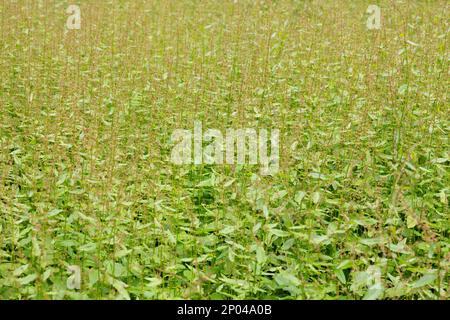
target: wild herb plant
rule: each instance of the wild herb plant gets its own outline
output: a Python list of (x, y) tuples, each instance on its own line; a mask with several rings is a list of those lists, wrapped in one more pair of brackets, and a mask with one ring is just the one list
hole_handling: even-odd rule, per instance
[[(169, 0), (159, 1), (79, 0), (81, 22), (79, 30), (66, 27), (70, 1), (5, 0), (0, 3), (0, 299), (236, 299), (449, 299), (449, 108), (448, 1), (350, 1), (304, 0), (255, 1)], [(269, 128), (280, 129), (280, 171), (273, 176), (261, 176), (256, 165), (174, 165), (170, 160), (170, 136), (175, 129), (192, 129), (195, 121), (201, 121), (205, 128)], [(373, 3), (381, 8), (381, 28), (370, 30), (366, 27), (367, 7)], [(75, 284), (77, 270), (81, 282)]]

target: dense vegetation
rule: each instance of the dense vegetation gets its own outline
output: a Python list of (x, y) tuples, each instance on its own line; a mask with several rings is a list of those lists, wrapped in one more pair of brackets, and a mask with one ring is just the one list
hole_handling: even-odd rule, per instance
[[(448, 199), (449, 195), (449, 84), (448, 25), (449, 9), (448, 1), (372, 1), (381, 7), (382, 23), (380, 30), (366, 29), (368, 1), (295, 0), (273, 1), (189, 0), (145, 1), (93, 0), (81, 1), (81, 30), (66, 30), (68, 1), (9, 0), (0, 2), (0, 299), (179, 299), (255, 298), (262, 299), (449, 299), (450, 252)], [(276, 128), (280, 130), (280, 171), (272, 176), (261, 176), (257, 165), (174, 165), (170, 160), (170, 136), (176, 128), (191, 129), (197, 119), (207, 128)], [(81, 289), (67, 287), (68, 270), (77, 265), (81, 270)]]

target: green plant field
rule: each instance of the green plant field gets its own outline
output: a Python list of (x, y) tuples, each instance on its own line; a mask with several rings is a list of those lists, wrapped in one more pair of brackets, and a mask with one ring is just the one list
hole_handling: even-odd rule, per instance
[[(449, 145), (449, 1), (332, 0), (228, 0), (100, 1), (2, 0), (0, 10), (0, 299), (449, 299), (450, 231), (448, 200), (450, 194)], [(170, 161), (172, 132), (177, 128), (192, 130), (195, 121), (201, 121), (204, 128), (264, 128), (280, 130), (280, 168), (277, 174), (261, 176), (258, 165), (176, 165)], [(66, 25), (68, 5), (77, 4), (81, 10), (81, 29), (69, 30)], [(366, 25), (370, 3), (381, 7), (381, 29), (369, 30)], [(80, 288), (70, 286), (75, 276), (68, 269), (80, 268)]]

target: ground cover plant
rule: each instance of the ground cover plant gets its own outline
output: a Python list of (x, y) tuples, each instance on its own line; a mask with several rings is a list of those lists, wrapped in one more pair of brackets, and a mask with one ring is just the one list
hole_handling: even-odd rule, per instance
[[(449, 71), (448, 65), (449, 7), (448, 1), (371, 1), (291, 0), (265, 1), (229, 0), (99, 1), (2, 0), (0, 10), (0, 299), (449, 299), (449, 198)], [(280, 169), (275, 175), (261, 175), (259, 165), (174, 164), (170, 161), (172, 132), (178, 128), (191, 130), (197, 120), (206, 128), (263, 128), (280, 130)], [(368, 5), (380, 7), (381, 28), (368, 29)], [(69, 5), (80, 7), (81, 28), (68, 29)]]

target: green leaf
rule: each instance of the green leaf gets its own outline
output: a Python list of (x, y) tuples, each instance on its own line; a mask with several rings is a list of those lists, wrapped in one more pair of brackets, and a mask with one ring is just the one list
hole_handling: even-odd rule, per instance
[(81, 251), (88, 252), (96, 251), (95, 250), (97, 246), (95, 243), (90, 243), (83, 245), (79, 247), (80, 252)]
[(403, 95), (407, 92), (408, 88), (408, 84), (403, 84), (399, 87), (398, 92), (399, 95)]
[(277, 229), (270, 229), (270, 233), (279, 237), (282, 237), (289, 236), (289, 233), (288, 232)]
[(37, 278), (37, 274), (31, 274), (29, 275), (24, 277), (19, 279), (20, 280), (18, 280), (21, 285), (26, 285), (32, 282)]
[(235, 231), (235, 227), (233, 226), (227, 226), (221, 230), (220, 233), (224, 235), (229, 234)]
[(283, 250), (288, 250), (294, 245), (295, 241), (296, 240), (292, 238), (287, 240), (283, 243), (281, 250), (282, 249)]
[(318, 192), (314, 192), (312, 195), (312, 200), (314, 204), (317, 204), (320, 200), (320, 193)]
[(57, 215), (62, 212), (64, 211), (59, 209), (58, 209), (55, 209), (51, 210), (48, 214), (49, 217), (52, 217)]
[(213, 187), (215, 186), (215, 182), (216, 180), (214, 175), (213, 175), (207, 179), (203, 181), (198, 184), (197, 183), (197, 187)]
[(437, 274), (435, 271), (434, 273), (430, 273), (426, 274), (412, 284), (412, 288), (419, 288), (433, 283), (437, 278)]
[(303, 200), (306, 195), (306, 193), (302, 191), (300, 191), (296, 193), (295, 198), (294, 200), (299, 204), (300, 204), (302, 200)]
[(28, 269), (29, 265), (30, 264), (27, 264), (23, 265), (17, 268), (13, 271), (13, 275), (17, 277), (19, 276)]
[(300, 285), (300, 281), (297, 277), (292, 274), (285, 271), (284, 271), (274, 276), (274, 278), (278, 285), (279, 285), (283, 287), (292, 286), (298, 286)]
[(340, 269), (336, 269), (335, 272), (335, 274), (340, 282), (343, 284), (346, 284), (346, 278), (344, 272)]
[(162, 282), (163, 282), (161, 278), (153, 277), (146, 277), (145, 279), (149, 282), (145, 285), (148, 287), (155, 288), (162, 284)]
[(352, 268), (353, 264), (354, 263), (350, 260), (345, 260), (341, 262), (337, 267), (337, 269), (342, 270), (343, 270), (347, 269)]
[(107, 282), (113, 286), (117, 291), (118, 292), (121, 299), (131, 300), (130, 299), (130, 297), (126, 289), (127, 285), (125, 283), (110, 276), (107, 276), (106, 278)]
[(42, 280), (45, 281), (50, 277), (53, 271), (50, 267), (49, 269), (48, 269), (43, 273)]
[(316, 172), (313, 172), (309, 173), (309, 176), (313, 178), (313, 179), (317, 179), (326, 180), (326, 176), (323, 174)]
[(256, 248), (256, 258), (258, 263), (263, 265), (266, 260), (266, 255), (263, 246), (259, 245), (257, 245)]
[(365, 238), (367, 239), (362, 239), (358, 241), (363, 244), (368, 246), (372, 246), (377, 245), (383, 243), (383, 239), (381, 238)]
[(417, 225), (417, 221), (412, 215), (408, 215), (407, 218), (407, 228), (409, 228), (409, 229), (413, 228)]
[(364, 294), (363, 300), (376, 300), (382, 297), (384, 290), (383, 286), (379, 283), (377, 283), (370, 287), (365, 295)]
[(311, 242), (316, 245), (318, 245), (324, 243), (329, 243), (329, 237), (326, 235), (312, 235), (311, 238)]

